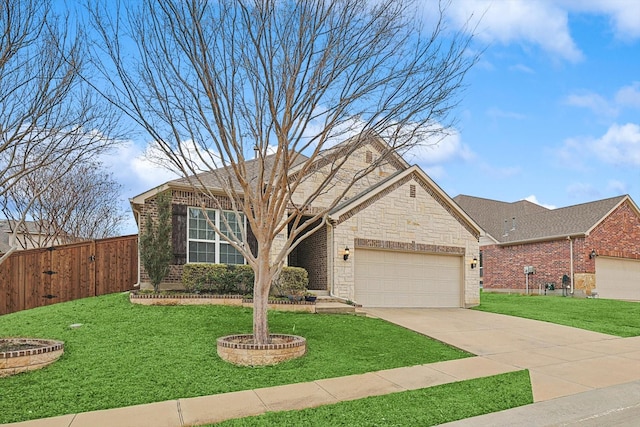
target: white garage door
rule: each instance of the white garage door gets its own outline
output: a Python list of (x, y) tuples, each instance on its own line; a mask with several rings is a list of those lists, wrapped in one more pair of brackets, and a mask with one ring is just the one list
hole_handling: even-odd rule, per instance
[(355, 254), (355, 299), (357, 303), (367, 307), (462, 307), (461, 295), (462, 281), (462, 257), (376, 250), (356, 249)]
[(640, 301), (640, 260), (598, 257), (596, 260), (596, 288), (599, 297), (604, 298), (626, 300), (636, 300)]

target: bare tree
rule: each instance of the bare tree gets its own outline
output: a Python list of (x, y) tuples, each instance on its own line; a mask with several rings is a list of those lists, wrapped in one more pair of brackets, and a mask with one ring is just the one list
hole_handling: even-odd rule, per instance
[[(93, 19), (101, 36), (94, 53), (111, 89), (103, 94), (141, 126), (161, 148), (167, 161), (189, 181), (201, 198), (220, 207), (230, 202), (239, 220), (243, 214), (257, 242), (257, 254), (251, 252), (244, 226), (238, 234), (221, 232), (213, 223), (209, 224), (246, 258), (255, 271), (253, 332), (256, 343), (268, 342), (267, 301), (272, 281), (277, 277), (289, 254), (301, 240), (321, 227), (329, 212), (360, 181), (395, 154), (444, 134), (450, 122), (449, 114), (456, 104), (465, 74), (478, 58), (467, 51), (472, 36), (463, 31), (447, 31), (442, 5), (430, 1), (434, 25), (426, 30), (415, 17), (419, 15), (410, 2), (394, 0), (369, 1), (365, 0), (305, 1), (284, 0), (164, 1), (145, 0), (140, 6), (122, 9), (93, 8)], [(370, 138), (384, 136), (385, 148), (370, 164), (358, 171), (342, 171), (349, 156)], [(311, 172), (321, 172), (323, 178), (314, 182), (314, 189), (301, 197), (295, 192), (308, 183)], [(224, 194), (214, 194), (208, 184), (212, 177), (223, 186)], [(184, 141), (194, 142), (195, 149), (186, 151)], [(283, 245), (273, 243), (284, 234)], [(230, 228), (226, 217), (220, 228)], [(348, 143), (334, 144), (349, 137)]]
[[(104, 171), (101, 164), (97, 162), (89, 162), (75, 165), (62, 176), (58, 176), (59, 171), (54, 168), (44, 167), (25, 175), (5, 193), (2, 209), (4, 216), (21, 236), (17, 243), (23, 248), (44, 247), (91, 239), (99, 239), (118, 235), (120, 228), (125, 220), (125, 214), (121, 206), (120, 194), (122, 186), (114, 180), (111, 174)], [(20, 223), (21, 218), (28, 220)]]
[[(8, 192), (29, 175), (46, 167), (52, 182), (66, 173), (75, 164), (98, 153), (115, 142), (107, 137), (117, 122), (113, 109), (102, 97), (98, 97), (87, 82), (81, 78), (79, 73), (85, 66), (84, 37), (80, 28), (72, 26), (67, 18), (58, 16), (51, 11), (51, 2), (39, 0), (0, 0), (0, 202), (5, 205)], [(0, 263), (17, 248), (14, 231), (12, 248), (0, 259)], [(27, 195), (26, 203), (34, 202), (40, 194)], [(46, 186), (41, 186), (39, 191), (46, 192)], [(24, 221), (23, 217), (18, 219), (18, 225)]]

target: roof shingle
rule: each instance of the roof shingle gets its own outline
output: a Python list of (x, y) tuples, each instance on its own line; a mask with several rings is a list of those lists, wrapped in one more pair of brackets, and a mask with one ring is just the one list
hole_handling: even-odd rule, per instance
[(490, 235), (499, 243), (506, 244), (576, 235), (585, 234), (602, 219), (624, 199), (629, 196), (624, 195), (596, 201), (555, 209), (548, 209), (530, 202), (523, 200), (511, 203), (479, 198), (465, 195), (454, 196), (454, 201)]

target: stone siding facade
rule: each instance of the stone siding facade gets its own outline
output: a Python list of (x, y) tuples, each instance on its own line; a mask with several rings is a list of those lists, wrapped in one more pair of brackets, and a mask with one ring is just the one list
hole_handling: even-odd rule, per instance
[[(355, 151), (337, 174), (331, 181), (330, 191), (326, 191), (319, 195), (313, 202), (313, 206), (317, 208), (324, 208), (329, 206), (334, 202), (336, 195), (340, 194), (351, 181), (357, 172), (365, 169), (378, 159), (380, 155), (375, 148), (367, 144)], [(345, 201), (363, 192), (382, 180), (393, 174), (401, 170), (397, 164), (387, 162), (378, 166), (370, 173), (355, 183), (349, 190), (343, 199)], [(319, 169), (306, 177), (297, 189), (293, 197), (294, 203), (301, 203), (314, 192), (327, 176), (331, 169), (332, 165), (330, 164)]]
[[(423, 188), (420, 182), (412, 178), (375, 201), (358, 210), (357, 215), (346, 215), (344, 220), (332, 227), (333, 245), (329, 254), (334, 265), (332, 281), (333, 293), (338, 297), (354, 300), (355, 294), (355, 283), (354, 270), (358, 247), (380, 247), (391, 250), (414, 251), (441, 254), (460, 255), (464, 256), (463, 283), (464, 306), (468, 307), (479, 304), (479, 278), (478, 269), (466, 268), (479, 253), (478, 236), (471, 233), (467, 224), (462, 223), (452, 215), (448, 206), (444, 206)], [(342, 258), (344, 247), (355, 248), (346, 262)]]

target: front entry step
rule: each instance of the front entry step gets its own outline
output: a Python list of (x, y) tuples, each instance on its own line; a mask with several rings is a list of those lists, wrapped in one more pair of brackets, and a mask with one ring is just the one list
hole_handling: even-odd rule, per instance
[(341, 302), (331, 301), (326, 301), (319, 298), (316, 302), (316, 313), (325, 314), (355, 314), (355, 307)]

